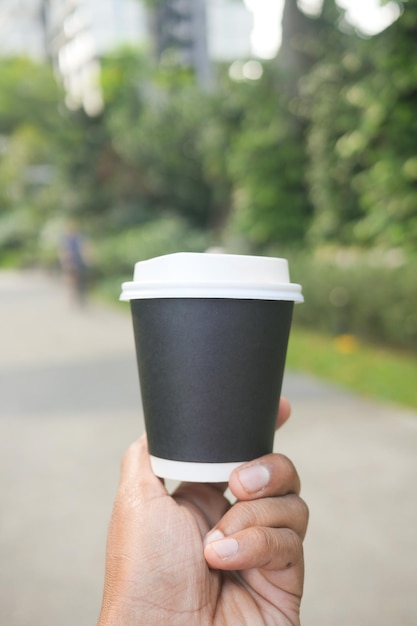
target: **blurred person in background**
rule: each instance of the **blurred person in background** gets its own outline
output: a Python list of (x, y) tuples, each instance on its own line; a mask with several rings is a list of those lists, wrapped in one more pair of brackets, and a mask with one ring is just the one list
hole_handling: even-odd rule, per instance
[(71, 220), (67, 224), (65, 232), (60, 243), (59, 258), (61, 267), (67, 284), (69, 289), (72, 301), (79, 306), (83, 306), (86, 301), (89, 279), (89, 270), (91, 259), (90, 251), (86, 240), (80, 231), (79, 225), (75, 220)]

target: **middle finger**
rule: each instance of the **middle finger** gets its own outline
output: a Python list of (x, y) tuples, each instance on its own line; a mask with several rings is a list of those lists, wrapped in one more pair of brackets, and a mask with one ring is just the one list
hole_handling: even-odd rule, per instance
[(224, 536), (229, 536), (251, 527), (287, 528), (293, 531), (303, 540), (306, 533), (309, 515), (307, 506), (302, 499), (294, 494), (276, 498), (268, 498), (246, 502), (238, 502), (226, 512), (207, 538), (209, 542), (212, 534), (219, 530)]

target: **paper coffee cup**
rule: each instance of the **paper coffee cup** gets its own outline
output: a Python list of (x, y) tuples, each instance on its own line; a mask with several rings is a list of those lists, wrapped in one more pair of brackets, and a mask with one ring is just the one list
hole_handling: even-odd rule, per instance
[(131, 306), (144, 414), (153, 471), (160, 477), (199, 482), (216, 482), (227, 481), (232, 470), (242, 463), (272, 451), (275, 426), (294, 302), (303, 302), (300, 285), (291, 283), (286, 259), (220, 254), (176, 253), (136, 263), (133, 281), (122, 284), (121, 300), (130, 300)]

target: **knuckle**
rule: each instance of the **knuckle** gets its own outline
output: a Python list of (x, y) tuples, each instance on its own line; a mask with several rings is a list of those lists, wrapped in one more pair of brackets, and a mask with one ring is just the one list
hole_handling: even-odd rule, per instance
[(301, 485), (300, 486), (300, 481), (298, 473), (293, 463), (287, 456), (283, 455), (279, 455), (281, 460), (282, 468), (285, 472), (286, 479), (290, 482), (293, 487), (295, 492), (299, 493)]
[(289, 529), (283, 536), (285, 545), (289, 552), (298, 555), (302, 553), (302, 541), (299, 535), (293, 530)]
[(309, 517), (309, 510), (308, 506), (304, 500), (299, 496), (294, 494), (288, 495), (288, 501), (293, 510), (293, 514), (295, 518), (301, 521), (303, 525), (307, 525)]
[(280, 559), (285, 568), (289, 568), (298, 564), (303, 557), (303, 546), (301, 538), (295, 531), (288, 530), (284, 533), (281, 533), (280, 538), (279, 545)]
[(263, 527), (254, 527), (252, 530), (252, 535), (255, 546), (256, 545), (260, 548), (265, 555), (269, 556), (272, 554), (276, 547), (275, 543), (272, 538), (271, 532), (267, 528)]
[(292, 567), (299, 563), (303, 556), (303, 550), (301, 538), (296, 532), (288, 529), (272, 531), (263, 527), (253, 528), (253, 540), (258, 547), (258, 551), (262, 556), (260, 566), (266, 569), (279, 569)]
[(295, 494), (290, 494), (286, 499), (291, 511), (290, 516), (289, 529), (295, 531), (299, 535), (301, 539), (304, 539), (307, 529), (309, 517), (309, 509), (304, 500)]
[(255, 504), (251, 502), (237, 502), (233, 507), (234, 511), (233, 512), (235, 519), (239, 519), (239, 525), (242, 529), (245, 528), (249, 528), (256, 525), (259, 513), (259, 503)]
[(309, 519), (310, 513), (309, 508), (307, 504), (302, 498), (298, 498), (298, 505), (300, 510), (299, 513), (300, 517), (303, 521), (304, 522), (304, 526), (307, 527)]

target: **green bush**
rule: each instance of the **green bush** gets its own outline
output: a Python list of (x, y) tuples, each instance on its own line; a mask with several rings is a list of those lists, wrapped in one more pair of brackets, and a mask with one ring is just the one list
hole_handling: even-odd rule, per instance
[(303, 326), (336, 334), (353, 334), (362, 340), (410, 350), (417, 351), (417, 259), (404, 260), (394, 251), (384, 254), (363, 255), (340, 251), (325, 260), (316, 254), (288, 252), (287, 256), (290, 260), (291, 280), (302, 283), (305, 303), (295, 307), (294, 321)]
[(120, 286), (120, 280), (130, 280), (136, 262), (157, 256), (181, 251), (198, 252), (204, 251), (209, 245), (208, 237), (205, 232), (190, 228), (182, 219), (176, 216), (170, 215), (123, 231), (94, 242), (95, 272), (98, 279), (106, 285), (105, 290), (109, 292), (114, 292), (113, 288), (108, 285), (116, 284), (118, 290)]

